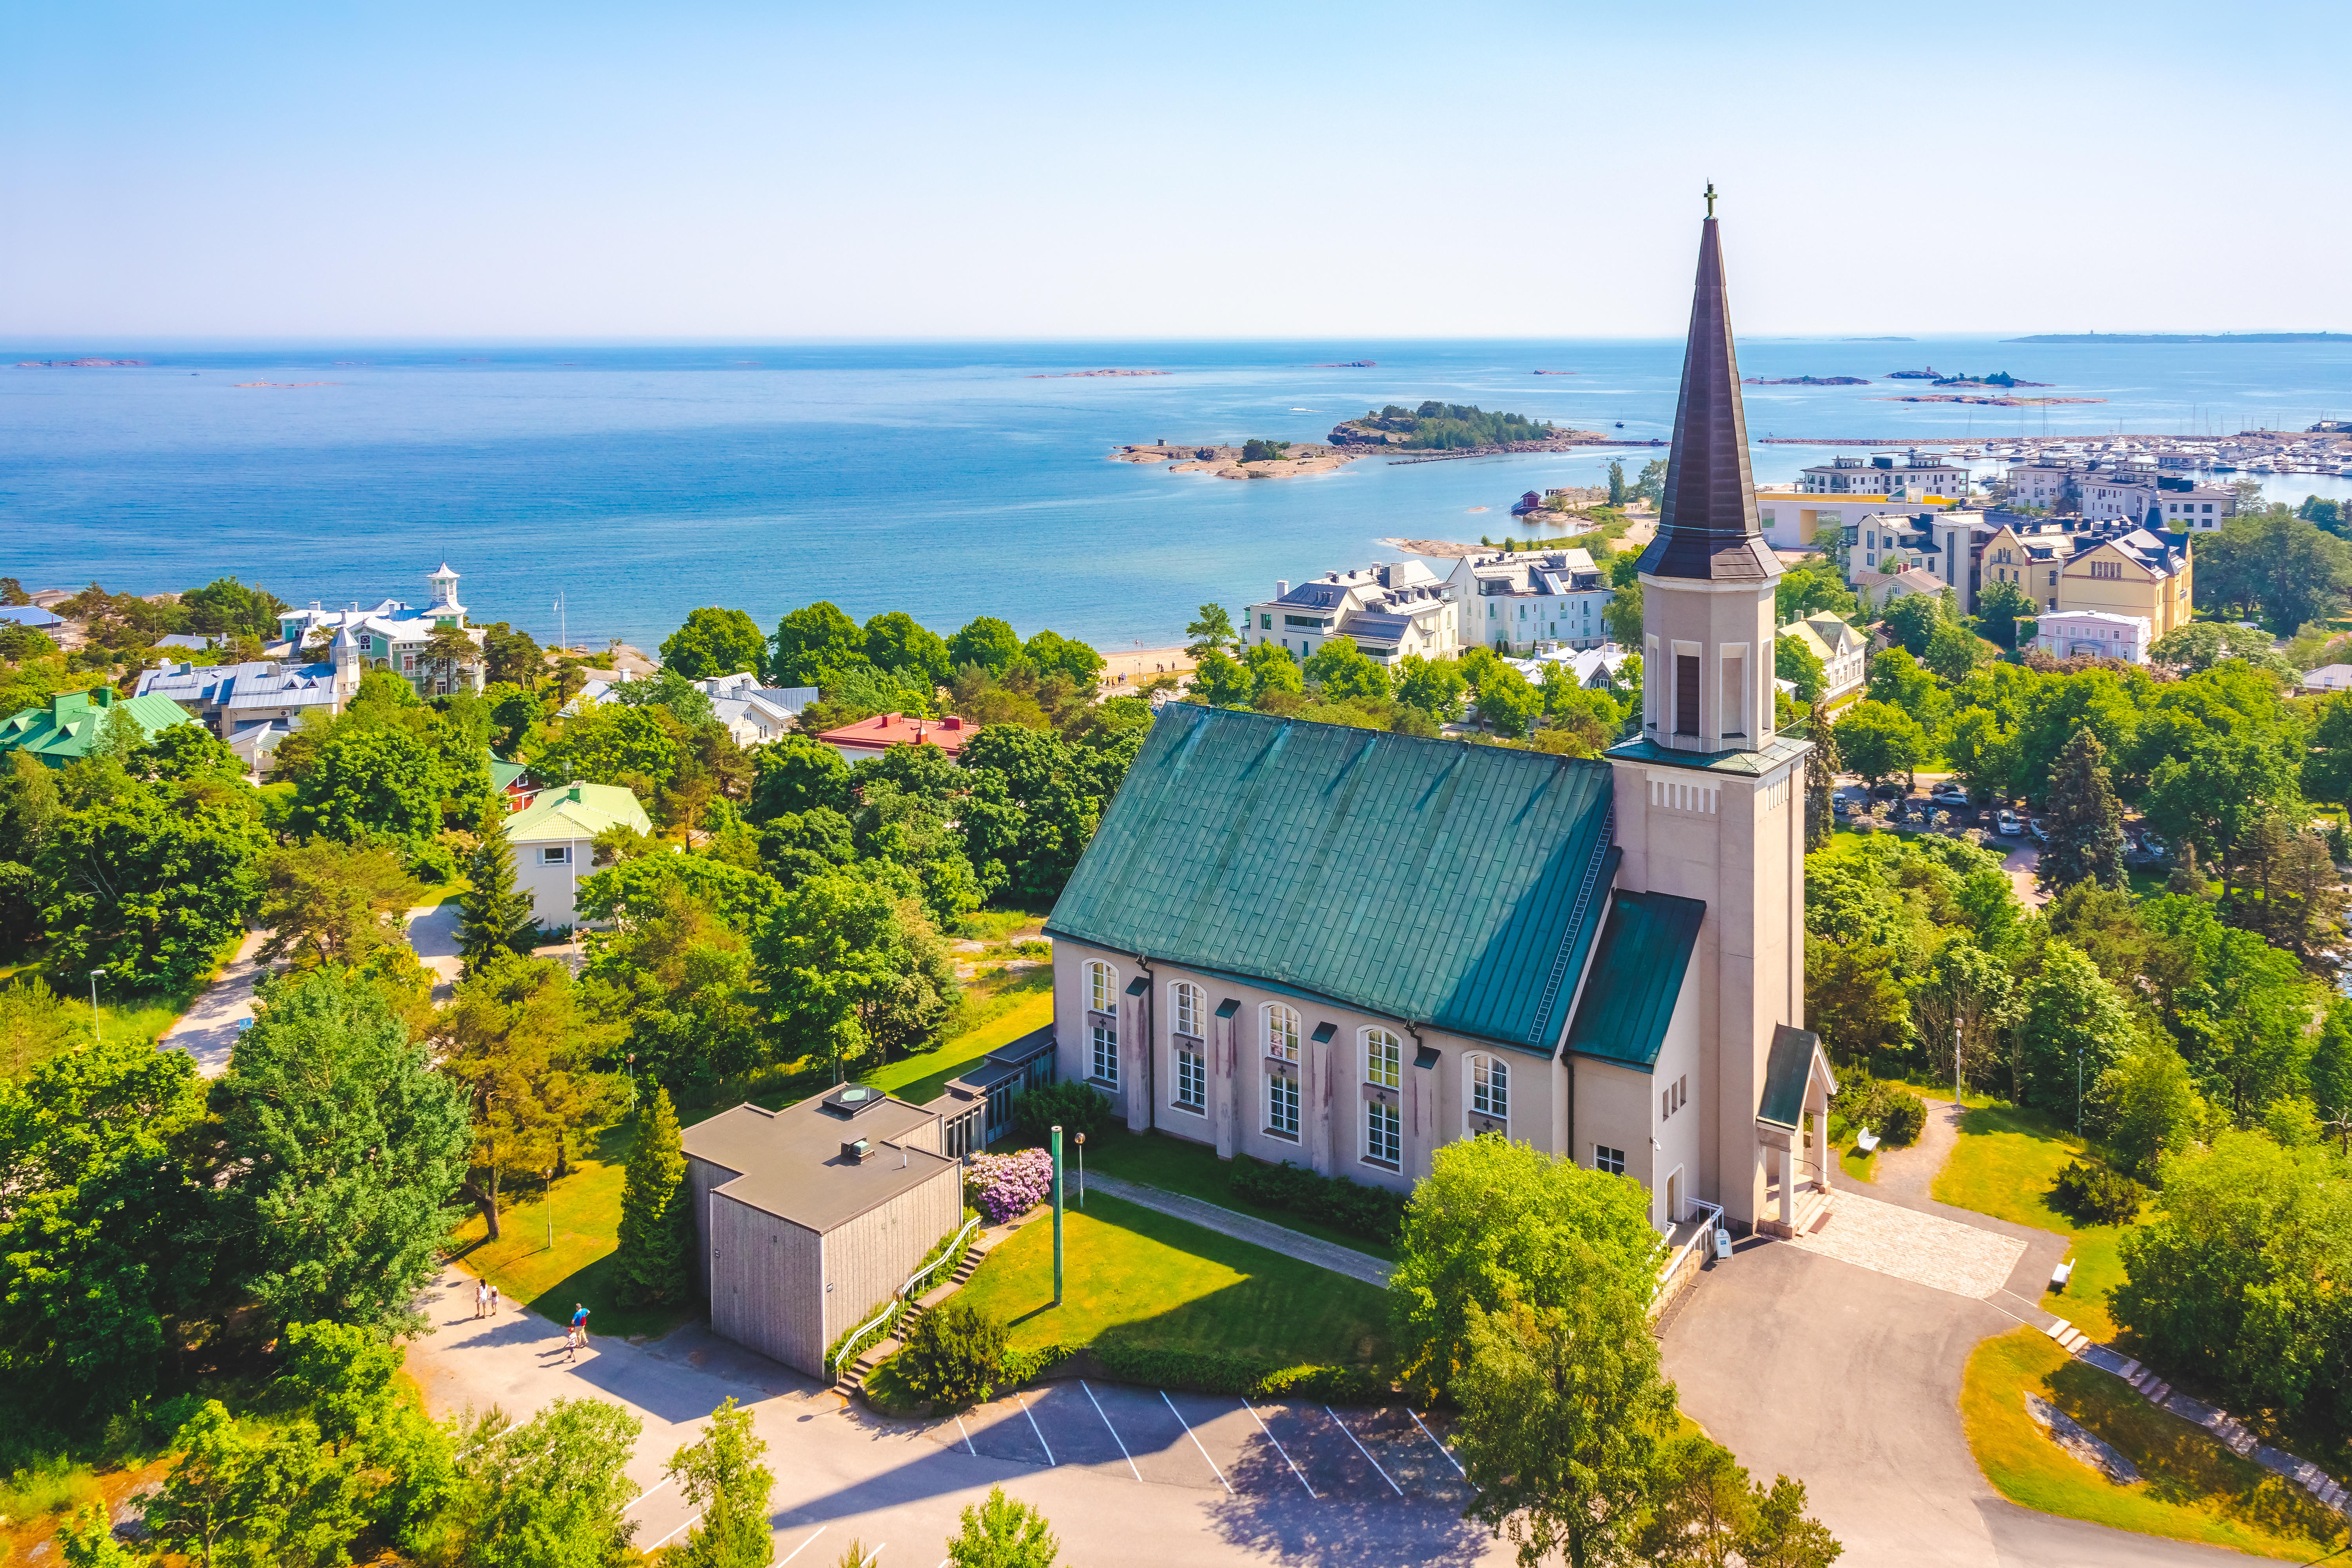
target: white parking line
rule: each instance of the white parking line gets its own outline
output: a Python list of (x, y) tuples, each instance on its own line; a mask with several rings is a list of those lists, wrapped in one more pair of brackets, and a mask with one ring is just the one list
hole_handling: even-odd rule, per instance
[(812, 1534), (782, 1561), (777, 1568), (783, 1568), (783, 1564), (787, 1564), (823, 1534), (827, 1527), (820, 1525)]
[(1466, 1480), (1466, 1473), (1459, 1462), (1440, 1440), (1436, 1439), (1422, 1421), (1416, 1413), (1412, 1412), (1408, 1405), (1408, 1413), (1414, 1420), (1416, 1425), (1454, 1467), (1459, 1475)]
[(1245, 1399), (1241, 1401), (1244, 1409), (1248, 1411), (1260, 1426), (1263, 1432), (1307, 1491), (1310, 1499), (1316, 1499), (1318, 1495), (1277, 1440), (1273, 1437), (1270, 1430), (1250, 1403)]
[(1028, 1419), (1047, 1458), (1050, 1466), (1057, 1467), (1057, 1463), (1034, 1416), (1025, 1403), (1025, 1399), (1020, 1392), (1016, 1390), (1016, 1401)]
[(977, 1450), (971, 1438), (968, 1431), (958, 1415), (955, 1418), (961, 1434), (966, 1442), (968, 1449), (973, 1457), (977, 1457)]
[(702, 1516), (702, 1511), (698, 1511), (695, 1515), (657, 1542), (651, 1550), (657, 1550), (668, 1542), (698, 1521)]
[(1225, 1488), (1229, 1495), (1233, 1494), (1233, 1489), (1198, 1438), (1193, 1433), (1179, 1410), (1173, 1405), (1172, 1400), (1163, 1389), (1161, 1396), (1192, 1441), (1211, 1468), (1213, 1472)]
[(1080, 1385), (1107, 1427), (1110, 1432), (1120, 1449), (1137, 1480), (1140, 1483), (1142, 1479), (1122, 1439), (1108, 1418), (1099, 1404), (1084, 1380), (1080, 1379)]
[(1405, 1496), (1402, 1489), (1386, 1472), (1330, 1408), (1328, 1405), (1325, 1411), (1369, 1462), (1372, 1464), (1374, 1468), (1400, 1497)]
[(623, 1512), (645, 1500), (657, 1491), (670, 1483), (674, 1477), (667, 1476), (651, 1488), (645, 1490), (625, 1506)]

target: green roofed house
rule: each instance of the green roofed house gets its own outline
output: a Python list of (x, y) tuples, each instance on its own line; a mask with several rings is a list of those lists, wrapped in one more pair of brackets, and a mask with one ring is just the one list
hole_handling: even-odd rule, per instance
[(1815, 1037), (1804, 1030), (1802, 779), (1809, 742), (1772, 732), (1774, 598), (1780, 565), (1758, 527), (1715, 222), (1703, 228), (1696, 294), (1659, 531), (1641, 559), (1644, 616), (1643, 731), (1600, 759), (1576, 759), (1177, 704), (1164, 707), (1046, 924), (1055, 947), (1057, 1071), (1110, 1094), (1129, 1125), (1398, 1189), (1428, 1173), (1435, 1149), (1453, 1139), (1496, 1133), (1646, 1184), (1661, 1229), (1718, 1212), (1732, 1228), (1795, 1235), (1829, 1202), (1826, 1108), (1836, 1085)]
[(143, 740), (172, 725), (194, 722), (177, 702), (162, 696), (119, 697), (110, 687), (98, 685), (87, 692), (57, 696), (46, 706), (22, 710), (0, 723), (0, 753), (23, 750), (56, 768), (87, 755), (102, 735), (110, 713), (121, 710), (139, 725)]
[(575, 897), (579, 876), (591, 874), (590, 851), (596, 835), (614, 826), (625, 826), (643, 835), (652, 833), (651, 820), (631, 790), (617, 786), (577, 783), (541, 790), (527, 805), (506, 818), (506, 829), (516, 856), (518, 888), (531, 894), (539, 924), (549, 929), (572, 926), (576, 921)]

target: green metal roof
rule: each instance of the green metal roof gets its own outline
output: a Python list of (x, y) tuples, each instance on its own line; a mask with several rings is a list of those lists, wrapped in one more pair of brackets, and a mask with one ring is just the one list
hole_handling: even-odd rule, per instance
[(1556, 1046), (1581, 960), (1598, 928), (1612, 870), (1612, 777), (1607, 763), (1171, 703), (1164, 707), (1046, 925), (1048, 932), (1151, 959), (1310, 994), (1363, 1010), (1549, 1055)]
[(516, 842), (593, 837), (596, 834), (616, 824), (628, 826), (640, 833), (650, 834), (652, 822), (633, 793), (626, 788), (590, 784), (574, 784), (542, 790), (529, 806), (505, 819), (509, 838)]
[(494, 789), (502, 792), (528, 773), (528, 765), (501, 759), (491, 752), (488, 764)]
[[(1820, 1052), (1818, 1035), (1784, 1025), (1777, 1026), (1768, 1059), (1764, 1085), (1757, 1120), (1794, 1131), (1800, 1126), (1804, 1109), (1805, 1091), (1812, 1063)], [(1831, 1077), (1831, 1093), (1835, 1093), (1834, 1076)], [(1824, 1058), (1824, 1073), (1829, 1071)]]
[(1778, 733), (1759, 751), (1734, 750), (1713, 752), (1697, 752), (1662, 746), (1643, 736), (1612, 747), (1607, 754), (1612, 758), (1704, 771), (1759, 776), (1805, 754), (1811, 748), (1810, 741)]
[(54, 767), (85, 756), (100, 737), (110, 710), (127, 710), (147, 740), (171, 725), (194, 722), (183, 708), (167, 696), (151, 695), (122, 699), (110, 688), (56, 696), (47, 706), (25, 709), (0, 721), (0, 753), (23, 749)]
[(1612, 895), (1608, 921), (1568, 1036), (1567, 1049), (1577, 1054), (1617, 1062), (1646, 1070), (1654, 1067), (1673, 1015), (1706, 910), (1704, 902), (1655, 892), (1639, 893), (1619, 890)]

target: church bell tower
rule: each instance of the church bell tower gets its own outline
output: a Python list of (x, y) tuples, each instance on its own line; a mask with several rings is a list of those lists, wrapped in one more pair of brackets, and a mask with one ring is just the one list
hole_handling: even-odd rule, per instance
[(1802, 1214), (1797, 1196), (1829, 1184), (1817, 1129), (1826, 1121), (1827, 1069), (1802, 1027), (1803, 761), (1811, 743), (1775, 732), (1775, 599), (1781, 566), (1759, 529), (1713, 190), (1700, 241), (1687, 344), (1658, 529), (1638, 561), (1643, 608), (1642, 735), (1611, 750), (1622, 889), (1695, 899), (1706, 906), (1694, 958), (1704, 1070), (1693, 1094), (1711, 1125), (1695, 1191), (1716, 1195), (1734, 1225), (1787, 1231)]

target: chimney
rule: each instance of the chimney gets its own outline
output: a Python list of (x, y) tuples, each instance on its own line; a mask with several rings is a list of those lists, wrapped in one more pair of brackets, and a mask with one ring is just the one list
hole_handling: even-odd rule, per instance
[(1290, 584), (1288, 580), (1277, 580), (1276, 588), (1276, 598), (1279, 599), (1286, 595)]

